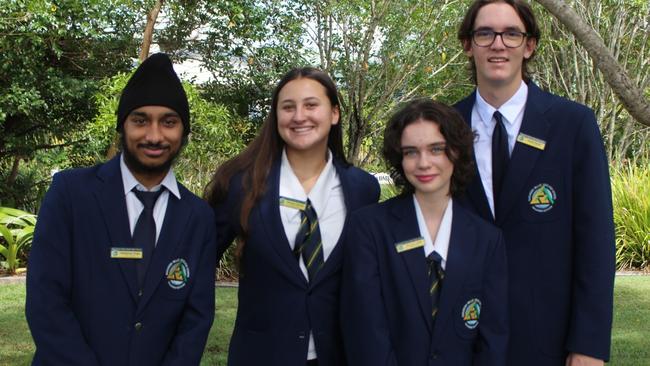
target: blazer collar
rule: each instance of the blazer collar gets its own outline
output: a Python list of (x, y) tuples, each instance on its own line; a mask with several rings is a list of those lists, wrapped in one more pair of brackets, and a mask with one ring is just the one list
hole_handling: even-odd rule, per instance
[[(132, 243), (122, 179), (119, 164), (119, 155), (99, 167), (96, 176), (97, 178), (93, 187), (93, 192), (95, 197), (99, 204), (101, 214), (104, 220), (109, 240), (106, 250), (108, 256), (110, 252), (111, 247), (131, 247)], [(119, 265), (124, 279), (127, 284), (133, 300), (137, 302), (138, 298), (137, 296), (138, 290), (135, 260), (118, 260)]]
[(453, 201), (453, 216), (450, 243), (445, 272), (445, 277), (442, 283), (442, 288), (434, 332), (434, 344), (441, 337), (445, 337), (443, 331), (451, 318), (461, 315), (453, 312), (454, 306), (460, 294), (466, 280), (467, 267), (468, 259), (476, 256), (477, 245), (479, 238), (477, 237), (476, 230), (466, 211), (455, 201)]
[[(498, 204), (499, 210), (496, 214), (496, 225), (501, 225), (506, 219), (519, 196), (515, 193), (520, 191), (525, 183), (542, 151), (538, 149), (517, 142), (514, 147), (509, 165), (503, 183), (502, 192), (512, 192), (501, 196)], [(524, 134), (545, 141), (548, 136), (549, 122), (544, 115), (551, 102), (549, 95), (541, 90), (534, 82), (528, 82), (528, 97), (519, 134)], [(467, 188), (467, 193), (481, 217), (494, 221), (475, 162), (475, 177)], [(456, 105), (467, 123), (471, 126), (471, 115), (476, 96), (476, 90)]]
[[(493, 221), (494, 219), (486, 197), (485, 191), (481, 180), (476, 159), (474, 154), (471, 155), (474, 163), (474, 177), (466, 189), (466, 195), (469, 196), (473, 204), (479, 215), (487, 220)], [(471, 127), (472, 108), (476, 100), (476, 88), (469, 96), (457, 103), (456, 107), (459, 111), (468, 125)]]
[[(511, 193), (501, 195), (498, 206), (500, 211), (496, 215), (496, 219), (497, 225), (502, 225), (507, 218), (516, 202), (521, 197), (517, 193), (521, 191), (542, 152), (542, 150), (517, 142), (514, 148), (503, 183), (502, 191)], [(529, 92), (522, 123), (519, 133), (534, 137), (541, 140), (546, 141), (548, 137), (549, 122), (544, 115), (548, 105), (548, 96), (533, 83), (529, 82)]]
[[(413, 287), (413, 291), (416, 293), (421, 314), (430, 332), (432, 331), (431, 301), (427, 290), (428, 284), (427, 266), (423, 247), (413, 249), (404, 251), (398, 254), (402, 259), (409, 274)], [(394, 244), (411, 240), (421, 237), (417, 221), (414, 204), (411, 195), (407, 195), (395, 199), (390, 211), (397, 224), (393, 225)]]
[(166, 269), (170, 262), (176, 258), (179, 246), (192, 244), (184, 242), (183, 238), (192, 236), (187, 231), (192, 227), (189, 224), (193, 215), (193, 211), (188, 199), (183, 197), (190, 193), (185, 189), (180, 189), (181, 200), (174, 195), (170, 194), (163, 224), (145, 279), (144, 288), (144, 294), (138, 304), (138, 312), (142, 311), (145, 307), (161, 281), (166, 281), (165, 275)]
[(267, 182), (266, 192), (264, 196), (259, 202), (259, 220), (263, 225), (269, 241), (288, 270), (291, 274), (290, 277), (297, 284), (306, 288), (308, 284), (291, 249), (283, 227), (280, 210), (279, 203), (280, 163), (280, 159), (276, 159), (271, 168)]
[[(134, 302), (138, 303), (138, 311), (142, 310), (147, 303), (160, 281), (164, 280), (164, 274), (167, 264), (171, 261), (176, 249), (181, 242), (182, 234), (188, 227), (187, 222), (191, 220), (192, 210), (187, 200), (179, 199), (174, 195), (170, 194), (163, 225), (145, 280), (143, 298), (139, 299), (135, 260), (122, 260), (118, 261), (122, 274)], [(107, 228), (109, 240), (107, 254), (111, 247), (132, 247), (132, 239), (130, 231), (122, 178), (119, 165), (119, 155), (99, 167), (97, 174), (97, 179), (94, 189), (94, 194), (99, 203), (100, 209)], [(190, 193), (179, 185), (181, 197)]]

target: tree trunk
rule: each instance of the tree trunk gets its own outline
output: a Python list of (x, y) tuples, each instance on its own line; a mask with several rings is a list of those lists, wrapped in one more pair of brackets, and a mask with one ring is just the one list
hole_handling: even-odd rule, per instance
[(634, 84), (621, 65), (606, 46), (598, 34), (568, 5), (562, 0), (535, 0), (556, 17), (559, 21), (571, 31), (585, 48), (594, 62), (616, 94), (625, 108), (636, 121), (650, 127), (650, 102), (645, 98), (642, 90)]
[(164, 0), (157, 0), (154, 6), (150, 11), (147, 16), (147, 20), (143, 35), (143, 39), (140, 53), (139, 58), (140, 64), (148, 57), (153, 35), (154, 27), (159, 13), (162, 7)]

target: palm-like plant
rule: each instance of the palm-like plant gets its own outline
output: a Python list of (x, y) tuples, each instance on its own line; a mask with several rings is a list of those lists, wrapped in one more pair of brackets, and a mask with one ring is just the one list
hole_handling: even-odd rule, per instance
[(13, 274), (20, 263), (17, 255), (19, 251), (23, 246), (31, 244), (33, 237), (36, 220), (36, 215), (17, 209), (5, 207), (0, 207), (0, 256), (4, 257), (4, 263), (9, 273)]

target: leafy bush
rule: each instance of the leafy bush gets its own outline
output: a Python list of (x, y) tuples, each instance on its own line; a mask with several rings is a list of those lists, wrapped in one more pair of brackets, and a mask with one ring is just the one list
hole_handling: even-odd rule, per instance
[(650, 264), (650, 168), (647, 161), (640, 164), (621, 164), (612, 167), (612, 192), (614, 208), (614, 220), (616, 228), (616, 260), (618, 269), (647, 269)]
[(36, 221), (36, 215), (20, 210), (6, 207), (0, 207), (0, 239), (0, 254), (5, 259), (2, 263), (9, 273), (14, 273), (19, 264), (18, 253), (22, 250), (31, 245)]

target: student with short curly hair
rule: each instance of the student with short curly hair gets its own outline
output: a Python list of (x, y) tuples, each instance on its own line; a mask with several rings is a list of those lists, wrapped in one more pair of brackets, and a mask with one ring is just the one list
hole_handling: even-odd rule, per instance
[(401, 194), (385, 202), (363, 208), (352, 214), (345, 242), (345, 256), (342, 286), (342, 325), (349, 364), (362, 366), (387, 365), (505, 365), (508, 331), (507, 307), (505, 301), (507, 286), (504, 243), (499, 230), (455, 203), (473, 174), (473, 133), (453, 108), (429, 99), (415, 99), (394, 113), (385, 130), (383, 152), (396, 185), (402, 188)]

